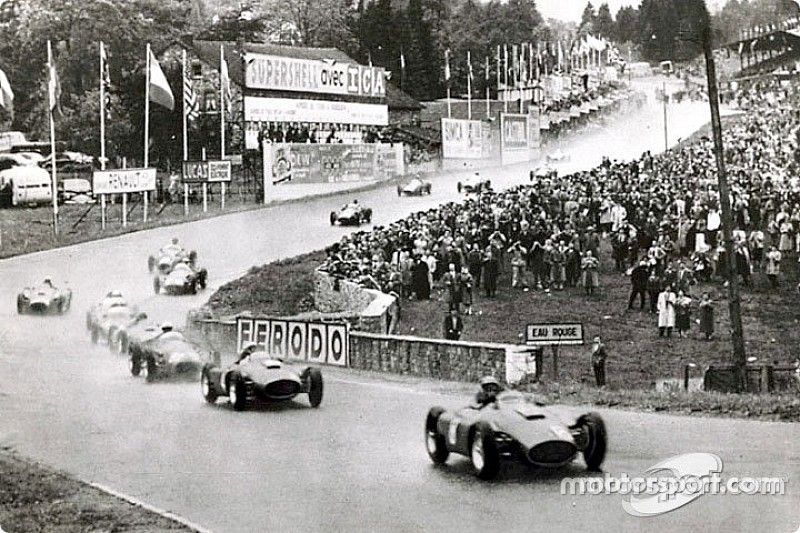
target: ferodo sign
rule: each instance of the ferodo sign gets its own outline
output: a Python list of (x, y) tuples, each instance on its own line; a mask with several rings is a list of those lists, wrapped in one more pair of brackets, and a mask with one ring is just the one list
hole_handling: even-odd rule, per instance
[(247, 54), (245, 59), (246, 69), (246, 88), (255, 89), (375, 97), (384, 97), (386, 93), (385, 80), (385, 70), (381, 68), (340, 62), (332, 60), (319, 60), (301, 59), (259, 54)]
[(301, 361), (347, 367), (349, 363), (349, 326), (345, 323), (329, 323), (263, 318), (238, 317), (237, 322), (237, 353), (249, 342), (254, 342), (261, 348), (275, 357), (293, 361)]

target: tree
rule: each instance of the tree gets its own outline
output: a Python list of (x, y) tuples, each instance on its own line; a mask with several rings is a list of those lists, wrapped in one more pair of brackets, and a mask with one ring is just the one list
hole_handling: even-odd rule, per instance
[(346, 51), (355, 49), (356, 41), (349, 23), (354, 13), (351, 0), (278, 0), (274, 7), (264, 14), (269, 14), (282, 24), (287, 22), (297, 30), (300, 45), (318, 47), (336, 47)]
[(620, 43), (637, 41), (639, 33), (638, 22), (638, 10), (629, 6), (620, 9), (617, 13), (614, 32), (614, 39)]
[(594, 28), (596, 21), (597, 15), (595, 9), (593, 5), (590, 0), (585, 7), (581, 17), (581, 21), (579, 25), (579, 30), (582, 34), (594, 32)]
[(604, 37), (611, 40), (614, 36), (614, 21), (612, 17), (608, 3), (604, 3), (600, 5), (594, 25), (594, 30), (600, 37)]
[(439, 97), (441, 89), (438, 78), (439, 72), (439, 62), (436, 45), (430, 25), (425, 16), (422, 0), (410, 0), (405, 15), (405, 19), (403, 39), (401, 49), (406, 62), (405, 77), (403, 81), (403, 89), (416, 98), (423, 100), (431, 100)]

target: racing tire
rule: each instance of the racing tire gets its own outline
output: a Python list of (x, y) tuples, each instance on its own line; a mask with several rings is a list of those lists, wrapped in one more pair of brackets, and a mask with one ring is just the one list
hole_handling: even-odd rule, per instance
[(201, 375), (201, 390), (203, 397), (206, 402), (210, 404), (214, 404), (218, 398), (218, 394), (211, 380), (210, 375), (210, 370), (208, 366), (203, 368)]
[(25, 307), (24, 303), (21, 298), (17, 298), (17, 313), (20, 314), (24, 314), (25, 311)]
[(195, 295), (197, 294), (198, 290), (198, 286), (197, 280), (193, 280), (190, 284), (189, 289), (190, 294)]
[(399, 184), (397, 187), (397, 193), (398, 197), (401, 197), (402, 195), (402, 188)]
[(247, 409), (248, 405), (248, 401), (245, 381), (239, 373), (234, 373), (230, 375), (228, 385), (228, 393), (231, 405), (237, 411), (243, 411)]
[(156, 295), (160, 294), (160, 289), (161, 289), (160, 285), (160, 281), (158, 277), (155, 277), (153, 281), (153, 286), (154, 292)]
[(87, 312), (86, 317), (85, 323), (87, 331), (90, 331), (92, 327), (92, 325), (91, 314)]
[(95, 345), (98, 344), (100, 335), (99, 329), (97, 327), (93, 327), (90, 334), (91, 342), (91, 343)]
[(154, 257), (149, 255), (148, 260), (148, 272), (152, 273), (155, 267), (156, 261)]
[(445, 437), (439, 433), (437, 429), (438, 419), (445, 410), (440, 407), (432, 407), (429, 411), (426, 419), (425, 430), (425, 441), (428, 454), (434, 464), (444, 464), (449, 456), (449, 450), (447, 449)]
[(331, 212), (330, 217), (330, 222), (331, 226), (334, 226), (336, 222), (337, 218), (337, 216), (335, 212)]
[(588, 440), (587, 445), (583, 452), (583, 456), (589, 471), (600, 471), (606, 454), (607, 446), (607, 434), (604, 422), (600, 415), (594, 412), (591, 412), (581, 416), (578, 420), (576, 425), (581, 426), (586, 428)]
[(195, 266), (197, 258), (197, 251), (193, 250), (189, 252), (188, 256), (189, 262), (191, 266)]
[(469, 445), (470, 458), (475, 475), (480, 479), (485, 480), (490, 480), (495, 478), (499, 472), (500, 462), (500, 455), (496, 444), (493, 429), (485, 422), (478, 422), (473, 431), (473, 435)]
[(147, 374), (146, 377), (146, 382), (151, 383), (155, 382), (159, 377), (159, 373), (155, 358), (151, 357), (148, 357), (146, 363)]
[(207, 287), (208, 274), (206, 269), (201, 269), (198, 276), (198, 280), (199, 288), (202, 290), (206, 289)]
[(137, 355), (131, 355), (129, 362), (129, 369), (132, 376), (137, 377), (141, 374), (142, 367), (141, 366), (141, 358)]
[(320, 370), (316, 368), (309, 368), (308, 372), (309, 386), (309, 390), (308, 394), (309, 398), (309, 402), (312, 408), (318, 408), (322, 402), (324, 389), (324, 384), (322, 374)]
[(460, 195), (462, 193), (463, 187), (462, 183), (460, 182), (458, 182), (457, 185), (457, 191)]
[(366, 223), (370, 224), (372, 220), (372, 210), (370, 209), (365, 209), (363, 214), (363, 218)]
[(432, 193), (432, 186), (431, 184), (427, 184), (425, 188), (425, 192), (427, 195), (431, 195)]

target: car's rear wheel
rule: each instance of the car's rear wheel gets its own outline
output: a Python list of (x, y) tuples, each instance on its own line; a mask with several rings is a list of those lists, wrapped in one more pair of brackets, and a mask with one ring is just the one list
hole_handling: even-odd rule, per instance
[(24, 303), (21, 298), (18, 298), (17, 303), (17, 313), (19, 314), (23, 314), (25, 309)]
[(583, 452), (584, 459), (590, 471), (599, 471), (605, 458), (607, 447), (607, 434), (604, 422), (600, 415), (593, 412), (581, 416), (578, 420), (576, 425), (584, 427), (587, 434), (587, 445)]
[(332, 226), (335, 225), (337, 218), (337, 216), (335, 212), (331, 212), (330, 217), (330, 223)]
[(197, 284), (197, 280), (195, 279), (190, 282), (189, 290), (190, 294), (195, 295), (197, 294), (198, 290)]
[(476, 426), (470, 444), (470, 457), (476, 476), (481, 479), (488, 480), (495, 478), (499, 472), (500, 462), (500, 456), (496, 444), (493, 431), (489, 425), (484, 422), (479, 422)]
[(155, 295), (160, 293), (160, 281), (158, 277), (155, 277), (153, 281), (153, 287)]
[(246, 385), (240, 374), (232, 374), (229, 378), (228, 390), (230, 403), (236, 411), (243, 411), (247, 409), (248, 400), (247, 396)]
[(141, 366), (141, 358), (137, 355), (131, 355), (129, 362), (129, 369), (132, 376), (137, 377), (140, 375), (142, 367)]
[(153, 271), (155, 267), (156, 260), (153, 256), (149, 256), (148, 259), (148, 272), (153, 272)]
[(205, 401), (212, 404), (216, 402), (218, 395), (216, 390), (211, 380), (209, 369), (207, 367), (203, 369), (201, 376), (201, 390)]
[(397, 187), (397, 193), (398, 197), (402, 196), (402, 188), (399, 184)]
[(441, 464), (445, 463), (449, 455), (446, 445), (445, 437), (439, 433), (437, 429), (438, 419), (445, 410), (440, 407), (434, 407), (430, 409), (426, 419), (425, 430), (425, 441), (428, 454), (432, 461), (436, 464)]
[(310, 407), (317, 408), (321, 403), (323, 398), (324, 384), (322, 374), (320, 370), (316, 368), (310, 368), (308, 372), (309, 386), (309, 394), (308, 392)]
[(154, 357), (147, 357), (147, 372), (146, 381), (151, 383), (157, 380), (159, 376), (159, 371)]
[(99, 333), (99, 328), (95, 327), (94, 326), (91, 330), (91, 335), (90, 333), (91, 339), (91, 343), (96, 345), (99, 341), (100, 331)]

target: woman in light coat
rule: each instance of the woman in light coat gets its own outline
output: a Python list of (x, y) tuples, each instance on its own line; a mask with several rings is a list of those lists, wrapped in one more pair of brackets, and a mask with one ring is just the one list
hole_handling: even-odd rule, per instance
[(673, 291), (672, 285), (667, 285), (663, 291), (659, 295), (657, 304), (658, 314), (659, 337), (663, 337), (666, 332), (666, 337), (670, 339), (672, 331), (675, 326), (676, 315), (675, 310), (676, 295)]

